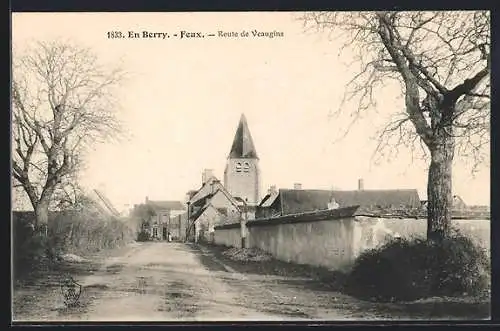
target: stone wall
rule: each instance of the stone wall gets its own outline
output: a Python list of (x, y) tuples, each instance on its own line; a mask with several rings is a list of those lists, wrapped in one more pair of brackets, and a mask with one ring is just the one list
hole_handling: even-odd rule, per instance
[[(417, 236), (425, 238), (427, 223), (426, 219), (394, 218), (385, 218), (355, 215), (352, 208), (343, 208), (337, 212), (333, 211), (328, 211), (280, 217), (273, 219), (248, 221), (246, 229), (246, 240), (248, 247), (253, 247), (261, 249), (284, 261), (325, 267), (337, 270), (348, 270), (356, 258), (364, 251), (382, 245), (395, 236), (402, 237), (407, 237)], [(472, 237), (474, 241), (489, 251), (490, 247), (490, 220), (453, 220), (452, 226), (458, 229), (463, 233)], [(240, 223), (215, 227), (215, 243), (235, 247), (241, 247), (241, 230)]]
[(345, 269), (352, 263), (354, 256), (353, 228), (354, 224), (353, 218), (338, 218), (311, 222), (284, 223), (268, 226), (254, 226), (248, 227), (248, 242), (250, 247), (255, 247), (270, 253), (275, 257), (283, 261), (322, 266), (334, 269)]
[(220, 229), (221, 228), (215, 229), (213, 238), (215, 244), (230, 247), (241, 247), (241, 228), (239, 222), (232, 227)]

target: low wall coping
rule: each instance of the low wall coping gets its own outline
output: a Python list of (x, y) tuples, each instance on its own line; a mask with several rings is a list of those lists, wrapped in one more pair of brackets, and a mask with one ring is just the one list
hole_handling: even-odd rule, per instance
[(214, 230), (219, 230), (228, 229), (239, 228), (241, 226), (240, 222), (236, 222), (238, 223), (232, 223), (228, 224), (218, 225), (214, 227)]
[[(328, 220), (332, 220), (332, 221), (350, 217), (354, 217), (359, 206), (352, 206), (343, 208), (324, 210), (286, 215), (282, 216), (267, 218), (253, 220), (249, 220), (245, 223), (247, 227), (264, 226), (270, 226), (278, 224), (297, 223), (321, 221)], [(219, 230), (237, 228), (241, 226), (239, 222), (236, 223), (226, 224), (213, 227), (215, 230)]]
[[(384, 214), (356, 213), (354, 217), (378, 218), (389, 219), (405, 219), (426, 220), (428, 216), (424, 214), (414, 215), (404, 215)], [(453, 220), (490, 220), (490, 215), (466, 216), (462, 216), (452, 215), (451, 218)]]
[[(356, 217), (378, 218), (391, 219), (413, 219), (418, 220), (427, 218), (425, 214), (421, 214), (415, 215), (398, 213), (394, 214), (372, 213), (362, 211), (358, 213), (359, 206), (351, 206), (342, 208), (302, 213), (252, 220), (248, 220), (246, 223), (246, 227), (265, 226), (270, 226), (278, 224), (313, 222), (317, 221), (332, 220), (338, 220), (343, 218)], [(231, 229), (238, 228), (241, 226), (240, 222), (220, 225), (214, 227), (215, 230)], [(484, 219), (484, 217), (472, 216), (464, 216), (452, 215), (452, 220), (465, 220)]]
[(330, 220), (339, 220), (345, 218), (353, 217), (356, 213), (359, 206), (351, 206), (349, 207), (334, 209), (317, 211), (287, 215), (269, 218), (259, 219), (255, 220), (247, 221), (247, 227), (264, 226), (269, 226), (277, 224), (302, 223), (307, 222), (312, 222)]

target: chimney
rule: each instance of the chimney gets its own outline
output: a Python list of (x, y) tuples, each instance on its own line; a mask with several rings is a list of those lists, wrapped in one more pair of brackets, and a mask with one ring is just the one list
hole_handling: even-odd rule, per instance
[(202, 184), (205, 184), (212, 176), (213, 178), (213, 169), (204, 169), (203, 173), (202, 174)]
[(145, 198), (145, 203), (147, 204), (149, 201), (149, 199), (147, 195)]
[(364, 182), (362, 178), (358, 179), (358, 190), (364, 190)]
[(276, 192), (276, 187), (275, 185), (271, 185), (267, 191), (268, 194), (271, 194)]
[(300, 183), (294, 183), (294, 189), (297, 190), (301, 190), (302, 188), (302, 184)]

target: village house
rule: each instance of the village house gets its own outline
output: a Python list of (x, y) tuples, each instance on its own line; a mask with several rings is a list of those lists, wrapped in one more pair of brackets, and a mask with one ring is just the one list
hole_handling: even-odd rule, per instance
[(210, 233), (215, 225), (236, 222), (242, 217), (238, 206), (238, 202), (233, 198), (217, 178), (213, 174), (212, 169), (205, 169), (202, 175), (202, 185), (200, 189), (192, 194), (188, 202), (189, 218), (190, 225), (188, 229), (192, 238), (196, 241), (199, 239), (206, 240), (210, 239)]
[(149, 234), (151, 239), (158, 240), (167, 240), (169, 232), (173, 239), (180, 238), (181, 236), (181, 227), (179, 223), (171, 220), (175, 220), (175, 217), (185, 212), (186, 208), (181, 201), (172, 201), (150, 200), (147, 196), (145, 200), (145, 205), (149, 206), (154, 212), (150, 219), (143, 224), (143, 230)]
[(172, 217), (170, 217), (169, 224), (169, 226), (171, 230), (172, 240), (179, 241), (185, 241), (186, 237), (186, 232), (188, 221), (187, 216), (187, 212), (185, 212)]
[(261, 219), (324, 210), (341, 208), (353, 206), (360, 206), (357, 212), (370, 212), (376, 210), (379, 212), (419, 210), (420, 206), (420, 201), (417, 189), (374, 190), (365, 190), (363, 186), (363, 181), (360, 179), (358, 190), (304, 190), (300, 184), (295, 184), (294, 189), (281, 189), (277, 190), (273, 185), (267, 195), (263, 198), (256, 211), (256, 218)]

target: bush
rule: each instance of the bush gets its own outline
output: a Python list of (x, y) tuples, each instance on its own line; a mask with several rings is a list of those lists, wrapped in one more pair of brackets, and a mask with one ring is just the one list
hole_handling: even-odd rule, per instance
[(106, 249), (118, 247), (134, 240), (133, 231), (125, 223), (117, 219), (86, 211), (79, 211), (77, 212), (62, 212), (55, 217), (49, 228), (49, 234), (51, 241), (51, 246), (68, 253), (85, 254), (94, 252)]
[(16, 277), (22, 277), (31, 271), (42, 266), (48, 265), (56, 260), (61, 253), (71, 253), (83, 255), (103, 249), (118, 247), (134, 240), (134, 232), (122, 221), (114, 218), (86, 211), (75, 211), (71, 212), (61, 212), (49, 214), (49, 227), (48, 236), (40, 235), (28, 225), (36, 220), (33, 212), (18, 212), (13, 214), (13, 244), (14, 270)]
[(465, 294), (475, 296), (480, 295), (489, 289), (491, 269), (490, 262), (485, 251), (479, 247), (469, 238), (455, 231), (452, 235), (439, 243), (433, 242), (418, 238), (406, 239), (402, 238), (394, 239), (381, 247), (364, 252), (357, 259), (344, 284), (344, 291), (348, 294), (363, 299), (370, 299), (380, 301), (410, 301), (422, 298), (437, 296), (460, 296)]
[(26, 240), (18, 241), (16, 248), (14, 252), (14, 264), (15, 270), (13, 271), (17, 274), (22, 274), (26, 272), (32, 271), (33, 267), (39, 263), (46, 256), (47, 246), (48, 240), (45, 238), (37, 234), (30, 235), (24, 239)]
[(137, 241), (141, 242), (148, 241), (149, 239), (149, 234), (147, 232), (143, 231), (139, 232), (137, 237)]

